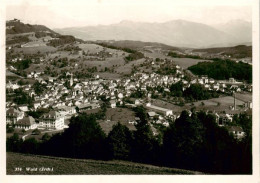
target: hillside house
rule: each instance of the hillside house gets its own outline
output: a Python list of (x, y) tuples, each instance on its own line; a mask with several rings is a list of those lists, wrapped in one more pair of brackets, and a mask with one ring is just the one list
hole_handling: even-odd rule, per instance
[(111, 100), (110, 103), (111, 108), (116, 108), (116, 101), (115, 100)]
[(16, 122), (24, 117), (24, 112), (21, 111), (14, 108), (11, 108), (7, 110), (6, 113), (6, 123), (9, 124), (16, 124)]
[(21, 112), (28, 112), (29, 111), (28, 106), (24, 105), (18, 107)]
[(12, 83), (9, 81), (10, 82), (6, 84), (6, 88), (9, 88), (14, 90), (20, 88), (20, 86), (16, 83)]
[(158, 118), (159, 115), (155, 112), (152, 111), (147, 113), (149, 118), (152, 119), (153, 119), (157, 116)]
[(37, 108), (41, 107), (41, 102), (40, 101), (36, 101), (35, 103), (34, 101), (33, 107), (34, 105), (34, 109), (39, 109)]
[(240, 139), (244, 137), (245, 135), (245, 133), (241, 127), (237, 126), (232, 126), (228, 128), (229, 133), (232, 133), (233, 134), (235, 138)]
[(61, 106), (59, 106), (57, 107), (60, 112), (61, 112), (65, 115), (71, 115), (76, 114), (76, 110), (75, 107)]
[(232, 117), (228, 114), (219, 114), (219, 118), (218, 123), (219, 126), (224, 126), (226, 124), (230, 122), (232, 122)]

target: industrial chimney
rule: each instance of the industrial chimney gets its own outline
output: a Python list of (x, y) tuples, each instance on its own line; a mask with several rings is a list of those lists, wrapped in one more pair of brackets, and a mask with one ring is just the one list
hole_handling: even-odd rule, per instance
[(234, 110), (236, 110), (236, 96), (235, 91), (233, 95), (234, 95)]

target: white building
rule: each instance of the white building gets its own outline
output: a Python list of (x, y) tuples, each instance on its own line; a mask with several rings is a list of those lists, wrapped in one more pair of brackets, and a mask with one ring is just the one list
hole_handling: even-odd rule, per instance
[(149, 103), (147, 103), (146, 107), (153, 111), (157, 112), (162, 113), (167, 116), (173, 115), (173, 111), (169, 109), (164, 108), (152, 105)]
[(43, 128), (54, 129), (63, 129), (64, 127), (64, 116), (59, 112), (54, 111), (50, 111), (49, 113), (43, 115), (39, 120), (39, 127)]
[(16, 122), (24, 117), (24, 112), (21, 111), (13, 108), (11, 108), (7, 110), (6, 113), (6, 123), (9, 124), (16, 124)]

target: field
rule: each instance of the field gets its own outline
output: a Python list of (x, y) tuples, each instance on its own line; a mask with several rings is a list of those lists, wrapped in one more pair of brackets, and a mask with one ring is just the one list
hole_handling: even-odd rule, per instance
[(94, 54), (101, 51), (106, 50), (104, 51), (109, 52), (113, 54), (117, 54), (119, 56), (124, 56), (122, 55), (126, 52), (123, 51), (114, 49), (106, 48), (96, 44), (77, 44), (79, 45), (75, 45), (77, 46), (87, 53), (90, 54)]
[(151, 101), (152, 105), (154, 105), (160, 107), (169, 109), (173, 111), (174, 112), (179, 113), (188, 108), (186, 107), (181, 107), (170, 103), (162, 100), (156, 99), (152, 99), (152, 103)]
[(130, 74), (132, 70), (132, 66), (135, 65), (137, 66), (143, 63), (144, 63), (145, 59), (138, 59), (140, 60), (131, 61), (128, 63), (124, 65), (120, 66), (115, 69), (116, 71), (117, 72), (123, 74)]
[(145, 57), (146, 56), (156, 59), (154, 58), (158, 58), (165, 59), (165, 58), (173, 60), (173, 61), (181, 67), (185, 69), (186, 69), (191, 66), (194, 65), (195, 65), (200, 62), (205, 62), (207, 61), (212, 62), (209, 60), (204, 60), (188, 58), (175, 58), (168, 56), (165, 55), (165, 54), (158, 52), (154, 52), (152, 53), (145, 53)]
[[(196, 110), (209, 110), (213, 111), (213, 110), (217, 111), (221, 111), (228, 110), (229, 108), (229, 106), (233, 106), (234, 104), (234, 98), (231, 96), (225, 96), (223, 97), (215, 98), (207, 100), (203, 100), (196, 102), (194, 102), (194, 106), (198, 109)], [(237, 98), (236, 99), (236, 105), (239, 106), (243, 105), (244, 103), (244, 101), (242, 101)], [(248, 96), (250, 94), (246, 94), (245, 93), (244, 98)], [(186, 104), (186, 106), (191, 106), (190, 102), (189, 104)], [(243, 96), (243, 94), (240, 94), (241, 99)], [(202, 101), (205, 104), (203, 105), (202, 106)], [(247, 97), (249, 98), (249, 96)]]
[[(30, 155), (14, 153), (7, 153), (6, 157), (7, 159), (7, 175), (101, 175), (110, 174), (114, 175), (139, 174), (153, 174), (157, 175), (166, 174), (170, 175), (179, 174), (201, 174), (203, 173), (191, 171), (179, 169), (161, 167), (143, 164), (123, 161), (104, 161), (92, 160), (74, 159), (54, 157), (42, 156)], [(40, 171), (42, 167), (49, 168), (53, 171)], [(26, 171), (26, 168), (37, 168), (37, 171)], [(20, 171), (14, 171), (18, 167), (23, 169)]]
[(7, 70), (6, 71), (6, 77), (16, 78), (20, 78), (22, 77), (18, 75)]
[[(196, 101), (198, 102), (193, 102), (193, 106), (192, 103), (188, 103), (181, 107), (162, 100), (157, 99), (153, 99), (152, 102), (153, 105), (169, 109), (173, 111), (175, 113), (179, 113), (186, 109), (190, 110), (192, 107), (196, 107), (197, 110), (202, 110), (217, 111), (215, 112), (220, 111), (228, 110), (230, 109), (229, 107), (234, 105), (234, 98), (231, 96), (221, 96), (218, 98), (214, 98), (206, 100)], [(243, 93), (237, 93), (236, 96), (236, 102), (237, 108), (238, 110), (240, 105), (241, 107), (245, 102), (250, 101), (252, 101), (252, 96), (250, 93), (246, 93), (242, 94)], [(204, 105), (201, 104), (203, 103)]]
[(136, 129), (134, 125), (128, 123), (129, 121), (133, 121), (135, 119), (135, 115), (134, 112), (129, 109), (125, 108), (108, 108), (106, 114), (106, 120), (104, 121), (100, 121), (99, 123), (102, 128), (107, 135), (112, 129), (113, 125), (117, 124), (117, 122), (119, 122), (124, 125), (128, 127), (130, 130), (134, 130)]
[(174, 62), (183, 68), (186, 69), (189, 67), (193, 65), (195, 65), (200, 62), (207, 62), (205, 61), (212, 62), (209, 60), (202, 60), (198, 59), (186, 58), (172, 58)]
[(17, 133), (19, 135), (19, 139), (20, 138), (24, 137), (25, 140), (31, 138), (35, 138), (37, 140), (41, 140), (43, 135), (46, 133), (48, 133), (49, 136), (51, 136), (58, 133), (65, 131), (63, 130), (39, 130), (42, 132), (38, 135), (32, 135), (32, 131), (34, 130), (27, 130), (27, 131), (23, 133), (21, 129), (17, 129), (15, 128), (13, 133), (6, 133), (6, 138), (12, 137), (11, 136), (15, 133)]
[(18, 48), (14, 48), (15, 52), (17, 52), (17, 53), (22, 51), (25, 54), (37, 54), (39, 52), (43, 53), (50, 52), (55, 52), (57, 49), (51, 46), (40, 46), (36, 47), (28, 47)]
[(120, 75), (116, 73), (104, 72), (98, 72), (93, 74), (98, 75), (99, 75), (100, 78), (105, 79), (116, 79), (120, 78)]
[(103, 47), (95, 44), (79, 44), (76, 46), (80, 46), (78, 47), (80, 48), (87, 53), (88, 51), (88, 53), (93, 54), (103, 50)]
[(250, 101), (252, 101), (252, 94), (250, 93), (242, 93), (244, 94), (240, 93), (236, 93), (236, 97), (237, 99), (245, 102)]

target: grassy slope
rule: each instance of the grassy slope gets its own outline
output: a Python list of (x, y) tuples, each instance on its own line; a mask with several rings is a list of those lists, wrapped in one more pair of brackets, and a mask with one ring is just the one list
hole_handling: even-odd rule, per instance
[[(165, 174), (201, 174), (200, 172), (196, 172), (178, 169), (168, 168), (142, 164), (123, 161), (106, 161), (88, 160), (74, 159), (53, 157), (41, 156), (30, 155), (14, 153), (7, 153), (7, 175), (23, 175), (27, 174), (36, 175), (42, 174), (65, 175), (77, 175), (112, 174), (158, 174), (156, 175)], [(45, 172), (38, 171), (34, 172), (26, 171), (26, 167), (37, 168), (39, 169), (40, 167), (51, 168), (53, 167), (53, 171)], [(16, 167), (20, 167), (24, 170), (20, 171), (13, 171)]]

